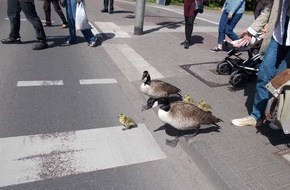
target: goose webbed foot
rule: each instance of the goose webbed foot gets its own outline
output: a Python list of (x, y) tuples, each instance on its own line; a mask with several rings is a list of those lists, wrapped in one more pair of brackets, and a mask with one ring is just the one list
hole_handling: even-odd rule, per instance
[(166, 145), (171, 146), (169, 147), (175, 148), (176, 147), (179, 140), (179, 139), (180, 138), (176, 137), (172, 140), (166, 139)]

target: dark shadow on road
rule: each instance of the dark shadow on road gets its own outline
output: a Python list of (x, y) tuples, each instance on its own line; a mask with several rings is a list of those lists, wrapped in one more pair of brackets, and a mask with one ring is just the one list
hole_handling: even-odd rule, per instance
[[(47, 36), (47, 43), (49, 44), (49, 48), (57, 47), (60, 46), (65, 47), (69, 47), (66, 44), (66, 43), (69, 38), (68, 36)], [(84, 37), (78, 36), (76, 38), (76, 42), (79, 43), (86, 43), (86, 41)], [(72, 45), (74, 45), (73, 43)]]
[(102, 37), (101, 41), (105, 41), (111, 39), (115, 37), (115, 34), (113, 33), (101, 33)]
[[(247, 99), (245, 103), (245, 107), (246, 107), (249, 114), (252, 110), (253, 103), (254, 101), (254, 97), (256, 89), (255, 90), (256, 86), (256, 79), (253, 78), (251, 82), (248, 82), (244, 84), (244, 85), (240, 87), (236, 87), (230, 86), (229, 85), (228, 90), (233, 92), (233, 93), (237, 91), (244, 90), (244, 96), (247, 96)], [(243, 117), (242, 115), (241, 117)]]
[(133, 11), (121, 10), (120, 10), (113, 11), (113, 14), (120, 14), (131, 13), (135, 13)]
[(204, 39), (202, 36), (194, 35), (195, 36), (191, 36), (190, 42), (190, 46), (196, 44), (202, 44)]
[(257, 133), (260, 133), (269, 139), (269, 141), (273, 146), (282, 145), (286, 145), (284, 146), (290, 148), (290, 135), (288, 135), (284, 134), (283, 130), (274, 130), (270, 128), (268, 123), (267, 123), (257, 128)]
[(156, 23), (156, 25), (160, 25), (160, 27), (153, 28), (148, 30), (143, 31), (143, 34), (146, 34), (154, 32), (159, 30), (163, 28), (166, 28), (175, 30), (177, 28), (181, 27), (181, 24), (185, 22), (183, 21), (179, 21), (177, 22), (166, 22)]
[[(166, 123), (167, 124), (165, 124), (154, 130), (154, 132), (155, 132), (159, 131), (164, 130), (166, 134), (173, 137), (177, 135), (179, 130), (176, 129), (170, 125)], [(197, 135), (202, 133), (207, 134), (213, 132), (220, 132), (220, 127), (218, 126), (202, 126), (199, 130)], [(196, 131), (194, 130), (187, 130), (183, 131), (180, 131), (180, 135), (178, 136), (190, 135), (194, 133)]]

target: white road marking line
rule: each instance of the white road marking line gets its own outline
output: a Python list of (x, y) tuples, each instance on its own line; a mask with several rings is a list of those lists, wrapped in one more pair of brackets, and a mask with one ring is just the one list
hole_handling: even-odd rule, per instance
[(63, 81), (61, 80), (44, 80), (40, 81), (18, 81), (17, 83), (17, 87), (22, 87), (37, 86), (53, 86), (64, 85)]
[(122, 126), (65, 132), (49, 134), (44, 134), (25, 136), (0, 138), (0, 161), (1, 165), (0, 176), (0, 187), (54, 178), (94, 171), (152, 161), (166, 158), (166, 156), (160, 148), (144, 124), (137, 124), (139, 126), (130, 130), (122, 131)]
[(123, 30), (118, 26), (112, 22), (94, 22), (102, 31), (106, 36), (106, 34), (110, 35), (110, 33), (116, 34), (115, 35), (115, 37), (131, 37), (128, 33)]
[(144, 69), (149, 71), (152, 78), (164, 78), (164, 77), (157, 69), (152, 66), (141, 56), (132, 48), (126, 44), (103, 44), (102, 46), (104, 47), (108, 54), (108, 55), (112, 55), (111, 58), (115, 63), (117, 66), (127, 78), (130, 81), (142, 80), (141, 79)]
[(290, 161), (290, 153), (285, 153), (287, 154), (282, 154), (282, 158), (283, 156), (285, 160), (286, 159), (289, 163)]
[(112, 78), (109, 78), (105, 79), (83, 79), (79, 80), (80, 84), (82, 85), (97, 84), (110, 84), (117, 83), (116, 79)]
[(93, 34), (98, 37), (99, 37), (103, 36), (101, 34), (94, 26), (91, 22), (88, 23), (91, 25)]

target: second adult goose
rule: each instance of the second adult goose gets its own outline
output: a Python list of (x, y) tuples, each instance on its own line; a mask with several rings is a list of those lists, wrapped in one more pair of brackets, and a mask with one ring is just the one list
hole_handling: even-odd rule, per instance
[[(197, 135), (199, 129), (201, 125), (212, 125), (210, 124), (217, 125), (215, 124), (222, 121), (222, 120), (216, 117), (210, 112), (203, 111), (203, 110), (192, 104), (183, 102), (181, 101), (170, 103), (168, 98), (162, 98), (158, 100), (158, 104), (160, 108), (158, 111), (158, 116), (160, 119), (162, 121), (169, 124), (175, 128), (182, 131), (185, 130), (190, 130), (195, 129), (195, 131), (192, 135), (192, 137), (196, 135)], [(176, 139), (172, 140), (167, 140), (166, 144), (170, 146), (174, 147), (177, 145), (179, 134), (174, 138)]]
[[(145, 70), (143, 73), (142, 80), (144, 80), (144, 82), (142, 83), (140, 88), (143, 93), (151, 98), (156, 99), (165, 97), (169, 97), (171, 95), (176, 94), (181, 95), (179, 94), (181, 90), (175, 86), (161, 80), (156, 79), (152, 80), (151, 79), (149, 72)], [(151, 107), (147, 107), (148, 110)]]
[(148, 96), (149, 96), (149, 99), (147, 101), (147, 105), (143, 106), (142, 111), (147, 110), (151, 108), (153, 104), (148, 103), (148, 101), (153, 103), (153, 102), (158, 100), (160, 98), (168, 97), (171, 95), (178, 94), (176, 95), (182, 96), (178, 93), (180, 93), (180, 89), (173, 85), (163, 81), (155, 79), (156, 80), (151, 80), (151, 79), (150, 75), (148, 71), (144, 71), (143, 73), (142, 80), (144, 80), (144, 82), (142, 83), (140, 88), (142, 92)]

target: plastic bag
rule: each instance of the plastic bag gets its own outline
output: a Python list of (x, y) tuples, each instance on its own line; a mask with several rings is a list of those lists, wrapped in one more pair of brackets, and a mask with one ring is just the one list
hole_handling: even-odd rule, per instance
[(195, 12), (202, 14), (204, 10), (203, 0), (195, 0)]
[(88, 21), (85, 9), (85, 6), (83, 2), (79, 2), (81, 3), (77, 3), (76, 12), (75, 24), (76, 30), (80, 30), (91, 29), (91, 27)]

